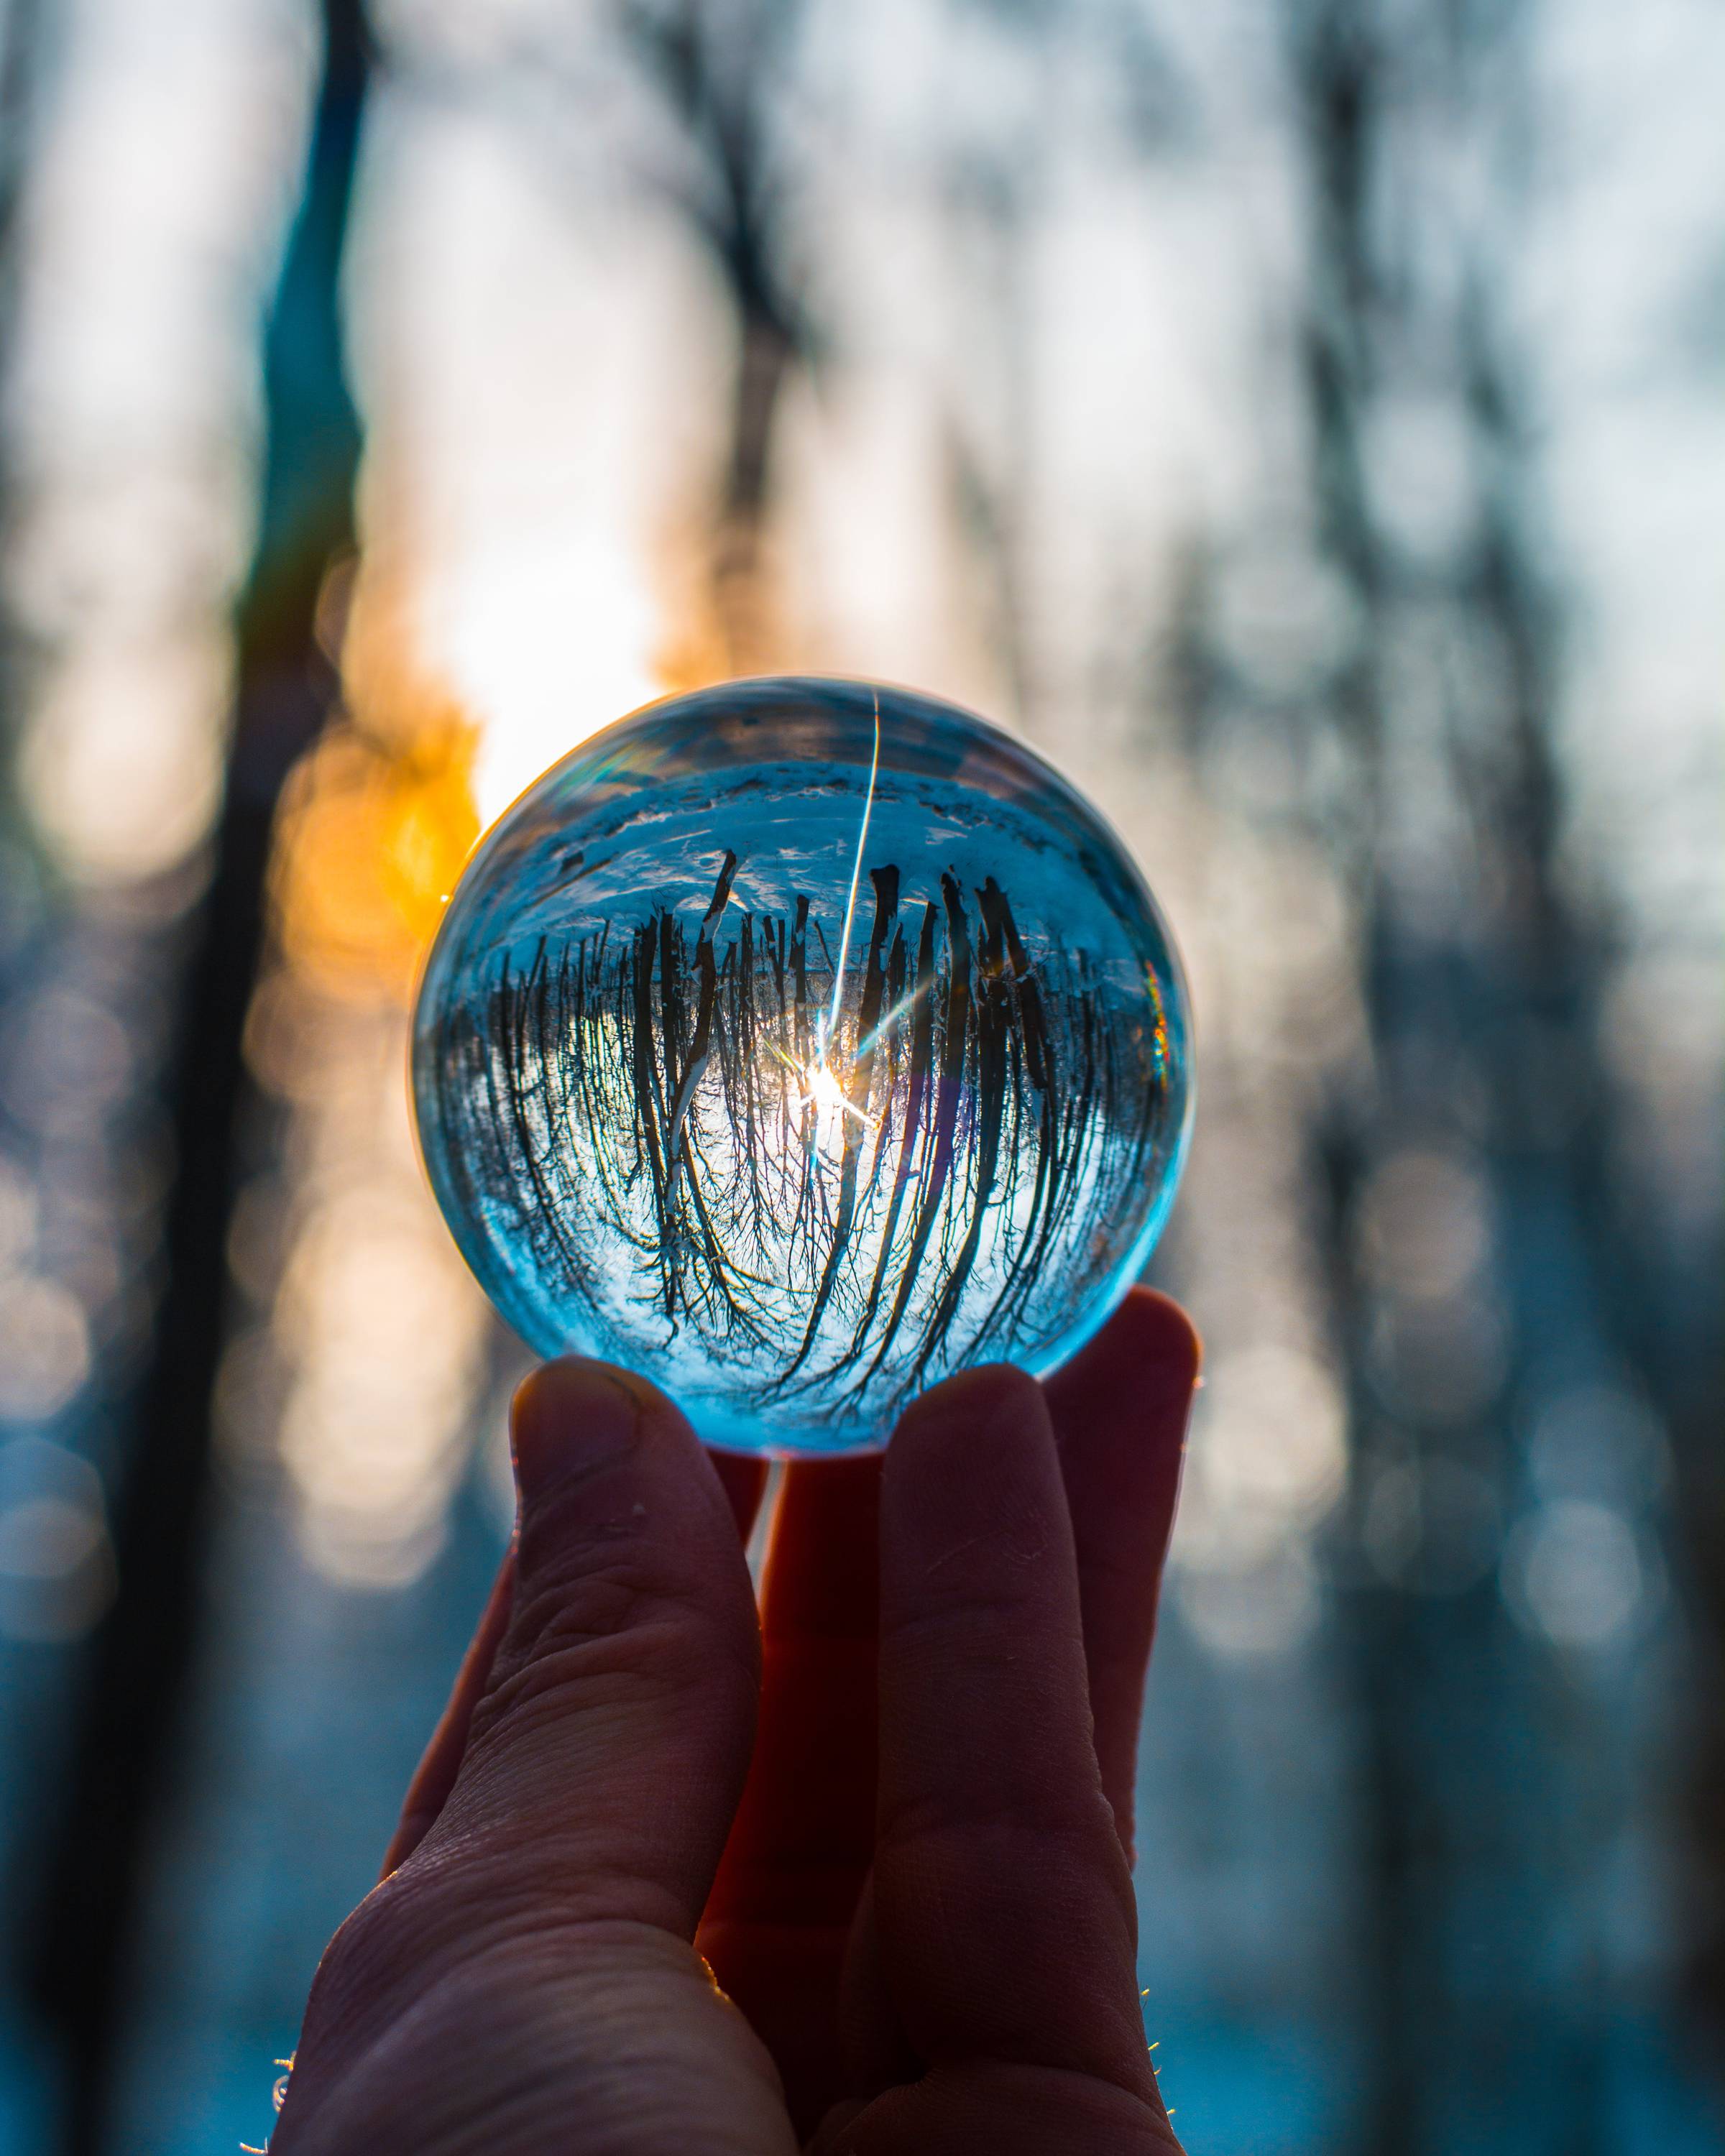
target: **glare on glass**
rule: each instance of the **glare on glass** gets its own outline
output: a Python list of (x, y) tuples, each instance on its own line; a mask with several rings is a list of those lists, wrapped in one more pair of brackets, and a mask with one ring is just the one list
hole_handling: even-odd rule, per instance
[(502, 1313), (536, 1352), (592, 1353), (642, 1372), (672, 1394), (709, 1442), (751, 1451), (830, 1455), (880, 1445), (906, 1399), (962, 1367), (1004, 1359), (1038, 1373), (1060, 1363), (1097, 1328), (1142, 1269), (1173, 1202), (1189, 1117), (1185, 990), (1168, 933), (1141, 875), (1106, 824), (1066, 781), (1021, 742), (957, 707), (901, 690), (850, 681), (778, 678), (732, 683), (653, 705), (592, 738), (542, 777), (490, 831), (459, 882), (427, 964), (414, 1020), (413, 1086), (421, 1147), (437, 1198), (467, 1261)]

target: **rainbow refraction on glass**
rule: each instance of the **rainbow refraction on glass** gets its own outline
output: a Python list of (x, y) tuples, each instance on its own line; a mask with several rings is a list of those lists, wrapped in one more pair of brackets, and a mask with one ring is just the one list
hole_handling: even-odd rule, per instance
[(414, 1018), (413, 1084), (421, 1145), (434, 1189), (465, 1257), (501, 1312), (536, 1352), (591, 1353), (636, 1369), (670, 1391), (711, 1443), (797, 1456), (876, 1447), (906, 1399), (961, 1367), (1002, 1359), (1041, 1373), (1092, 1334), (1141, 1270), (1172, 1203), (1190, 1117), (1186, 996), (1168, 935), (1140, 874), (1100, 816), (1026, 746), (965, 711), (921, 695), (852, 681), (777, 677), (732, 683), (657, 703), (598, 734), (543, 775), (488, 833), (461, 879), (427, 963)]

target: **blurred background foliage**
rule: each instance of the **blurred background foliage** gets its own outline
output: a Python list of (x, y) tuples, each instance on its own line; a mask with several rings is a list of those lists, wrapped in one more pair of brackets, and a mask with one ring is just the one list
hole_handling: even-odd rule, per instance
[(366, 1885), (507, 1528), (502, 1408), (521, 1362), (455, 1258), (418, 1173), (402, 1075), (415, 963), (475, 834), (546, 762), (645, 697), (752, 670), (851, 670), (952, 695), (1017, 726), (1089, 788), (1139, 853), (1189, 958), (1202, 1049), (1199, 1139), (1159, 1276), (1189, 1301), (1209, 1343), (1145, 1743), (1140, 1887), (1147, 2025), (1194, 2156), (1684, 2151), (1725, 2147), (1725, 1477), (1720, 1406), (1720, 723), (1725, 546), (1725, 18), (1707, 0), (8, 0), (0, 27), (0, 1842), (10, 1954), (0, 2007), (0, 2149), (187, 2154), (259, 2142), (320, 1945)]

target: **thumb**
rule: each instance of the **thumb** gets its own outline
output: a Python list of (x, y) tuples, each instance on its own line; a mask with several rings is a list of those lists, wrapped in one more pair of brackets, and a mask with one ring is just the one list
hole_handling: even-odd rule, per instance
[(497, 1947), (622, 1924), (692, 1938), (738, 1799), (753, 1738), (760, 1648), (753, 1597), (731, 1505), (709, 1459), (681, 1414), (645, 1382), (598, 1363), (567, 1358), (546, 1366), (525, 1382), (511, 1413), (520, 1517), (509, 1616), (473, 1709), (454, 1784), (425, 1836), (343, 1927), (318, 1974), (301, 2047), (328, 2071), (362, 2051), (413, 1996)]
[(570, 1359), (547, 1364), (524, 1383), (513, 1406), (512, 1434), (520, 1511), (511, 1614), (472, 1717), (460, 1769), (426, 1850), (430, 1859), (509, 1870), (531, 1865), (541, 1906), (593, 1917), (638, 1918), (691, 1937), (729, 1826), (752, 1748), (758, 1681), (758, 1630), (752, 1590), (730, 1504), (711, 1461), (680, 1414), (649, 1383), (600, 1363)]

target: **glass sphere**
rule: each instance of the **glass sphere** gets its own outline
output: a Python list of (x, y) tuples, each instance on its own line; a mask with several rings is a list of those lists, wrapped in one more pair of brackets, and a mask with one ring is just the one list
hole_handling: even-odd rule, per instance
[(465, 870), (428, 960), (415, 1012), (413, 1080), (420, 1142), (435, 1194), (466, 1260), (501, 1312), (536, 1352), (590, 1353), (635, 1369), (669, 1390), (711, 1444), (783, 1455), (832, 1455), (878, 1447), (907, 1399), (957, 1368), (998, 1359), (1047, 1372), (1092, 1335), (1140, 1271), (1171, 1205), (1189, 1122), (1186, 993), (1168, 934), (1139, 872), (1097, 813), (1032, 750), (978, 717), (931, 697), (854, 681), (774, 677), (732, 683), (652, 705), (588, 740), (541, 778), (491, 829)]

